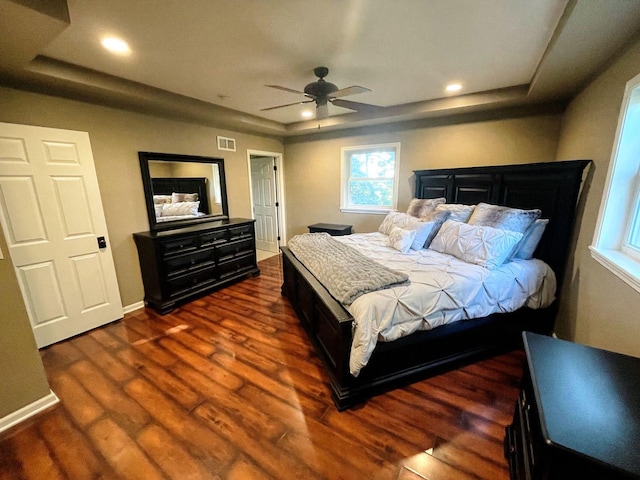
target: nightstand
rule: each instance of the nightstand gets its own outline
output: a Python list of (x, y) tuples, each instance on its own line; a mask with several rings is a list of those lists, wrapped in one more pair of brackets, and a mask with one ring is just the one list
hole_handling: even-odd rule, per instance
[(346, 225), (323, 223), (316, 223), (318, 224), (308, 225), (309, 233), (313, 233), (324, 232), (328, 233), (333, 236), (340, 236), (347, 235), (351, 234), (352, 225)]
[(521, 391), (516, 405), (513, 423), (506, 429), (505, 454), (508, 460), (512, 479), (640, 479), (640, 456), (637, 449), (640, 443), (640, 359), (524, 331), (523, 336), (526, 360)]

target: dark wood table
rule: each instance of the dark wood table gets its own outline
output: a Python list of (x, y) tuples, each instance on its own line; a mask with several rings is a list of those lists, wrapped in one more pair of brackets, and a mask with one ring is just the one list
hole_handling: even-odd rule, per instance
[(526, 359), (522, 388), (515, 411), (513, 424), (506, 428), (505, 453), (509, 461), (512, 478), (578, 479), (623, 479), (640, 478), (640, 359), (524, 331), (523, 336)]
[(310, 233), (326, 232), (333, 236), (341, 236), (351, 234), (352, 230), (352, 225), (347, 225), (324, 223), (316, 223), (318, 224), (309, 225), (308, 228)]

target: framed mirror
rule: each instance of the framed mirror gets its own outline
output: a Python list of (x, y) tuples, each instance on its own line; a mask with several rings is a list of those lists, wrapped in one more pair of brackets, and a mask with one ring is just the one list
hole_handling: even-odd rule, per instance
[(150, 230), (162, 230), (181, 227), (203, 222), (228, 218), (228, 209), (224, 163), (222, 158), (148, 152), (138, 152), (142, 176)]

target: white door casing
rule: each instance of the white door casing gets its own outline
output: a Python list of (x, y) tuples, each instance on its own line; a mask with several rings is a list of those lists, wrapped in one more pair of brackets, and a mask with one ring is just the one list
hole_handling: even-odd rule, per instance
[[(72, 131), (13, 124), (0, 123), (0, 220), (37, 343), (41, 347), (60, 341), (122, 317), (123, 313), (89, 139), (87, 132)], [(98, 237), (104, 237), (107, 245), (99, 249)]]
[(250, 157), (253, 212), (256, 223), (256, 246), (258, 249), (276, 253), (279, 251), (278, 238), (278, 223), (276, 201), (277, 203), (274, 167), (274, 158), (270, 157)]

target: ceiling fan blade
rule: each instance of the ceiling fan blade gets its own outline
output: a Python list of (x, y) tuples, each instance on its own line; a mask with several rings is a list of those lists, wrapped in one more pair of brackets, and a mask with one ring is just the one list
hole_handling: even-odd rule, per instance
[(331, 98), (338, 98), (342, 97), (361, 93), (370, 92), (371, 90), (367, 88), (359, 86), (350, 86), (333, 92), (328, 96)]
[(304, 92), (286, 87), (275, 85), (264, 85), (271, 88), (272, 88), (281, 90), (293, 93), (300, 94), (304, 94)]
[(353, 110), (360, 112), (377, 112), (384, 108), (379, 106), (340, 99), (330, 99), (331, 103), (337, 106)]
[(304, 100), (306, 101), (301, 101), (277, 106), (265, 108), (264, 108), (259, 111), (265, 111), (277, 109), (291, 106), (296, 105), (310, 103), (314, 101), (312, 100)]
[(316, 120), (326, 119), (329, 115), (328, 108), (328, 104), (326, 103), (321, 103), (323, 104), (318, 104), (316, 108)]

